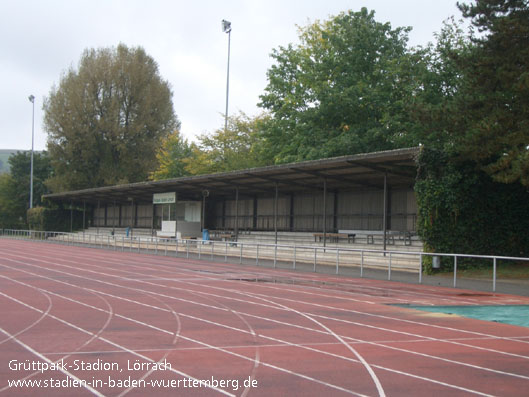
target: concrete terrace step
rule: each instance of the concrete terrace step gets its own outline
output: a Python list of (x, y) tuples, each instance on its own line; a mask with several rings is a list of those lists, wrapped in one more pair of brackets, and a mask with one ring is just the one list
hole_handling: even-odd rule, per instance
[[(298, 233), (278, 232), (278, 244), (314, 245), (323, 246), (323, 242), (316, 241), (312, 233)], [(327, 240), (326, 246), (333, 247), (343, 247), (372, 249), (377, 248), (382, 248), (383, 244), (383, 238), (375, 239), (374, 243), (368, 244), (367, 238), (357, 237), (354, 242), (349, 242), (344, 239), (337, 243), (331, 240)], [(238, 235), (238, 241), (246, 242), (275, 243), (275, 234), (272, 232), (251, 232)], [(404, 240), (400, 240), (396, 237), (393, 244), (388, 242), (387, 247), (388, 250), (394, 249), (410, 251), (422, 251), (422, 243), (415, 235), (411, 241), (411, 245), (406, 245)]]
[[(191, 254), (200, 256), (201, 252), (206, 258), (210, 255), (224, 256), (232, 258), (244, 258), (253, 262), (255, 257), (265, 261), (276, 261), (295, 263), (303, 263), (311, 265), (316, 261), (318, 266), (336, 266), (337, 262), (341, 267), (360, 267), (360, 265), (370, 268), (388, 269), (390, 260), (392, 269), (417, 272), (419, 268), (420, 254), (408, 254), (404, 251), (398, 252), (384, 252), (371, 246), (364, 251), (357, 248), (353, 250), (349, 247), (296, 246), (278, 246), (277, 252), (274, 245), (262, 244), (255, 242), (230, 242), (191, 240), (185, 242), (181, 241), (177, 242), (173, 239), (164, 240), (149, 236), (136, 236), (132, 239), (121, 236), (112, 236), (107, 233), (80, 233), (73, 234), (61, 234), (49, 239), (68, 244), (85, 244), (113, 250), (137, 251), (157, 253), (162, 251), (174, 253), (177, 249), (182, 256)], [(336, 248), (340, 250), (338, 254)]]

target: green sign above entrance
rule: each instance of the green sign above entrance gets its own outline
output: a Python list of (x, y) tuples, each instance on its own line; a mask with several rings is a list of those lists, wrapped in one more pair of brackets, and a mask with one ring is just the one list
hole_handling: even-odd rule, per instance
[(167, 204), (176, 203), (176, 192), (168, 192), (166, 193), (159, 193), (153, 194), (153, 204)]

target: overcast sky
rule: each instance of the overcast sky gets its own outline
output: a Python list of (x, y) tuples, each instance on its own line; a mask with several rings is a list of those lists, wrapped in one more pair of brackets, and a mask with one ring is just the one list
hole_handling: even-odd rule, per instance
[(225, 108), (227, 51), (228, 37), (221, 29), (221, 19), (232, 21), (230, 80), (230, 114), (241, 111), (253, 116), (261, 110), (256, 106), (266, 85), (266, 72), (273, 62), (269, 55), (273, 48), (297, 42), (297, 26), (306, 26), (310, 21), (321, 20), (349, 9), (357, 11), (364, 7), (375, 10), (375, 18), (380, 22), (390, 22), (393, 28), (400, 26), (411, 26), (410, 45), (424, 45), (433, 40), (433, 33), (439, 31), (443, 21), (453, 15), (460, 16), (454, 0), (227, 0), (220, 1), (146, 0), (0, 0), (0, 149), (31, 149), (31, 104), (27, 97), (33, 93), (35, 97), (35, 150), (44, 150), (46, 145), (46, 134), (42, 126), (42, 103), (54, 84), (58, 85), (63, 72), (72, 66), (77, 67), (83, 49), (116, 46), (121, 43), (131, 46), (142, 46), (158, 63), (161, 76), (170, 83), (173, 93), (174, 110), (182, 124), (182, 132), (191, 141), (196, 136), (222, 127)]

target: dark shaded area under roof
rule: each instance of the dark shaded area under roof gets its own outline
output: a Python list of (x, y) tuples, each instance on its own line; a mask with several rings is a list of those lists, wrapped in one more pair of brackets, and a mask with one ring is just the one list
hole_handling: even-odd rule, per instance
[(393, 188), (410, 187), (414, 185), (416, 174), (416, 157), (420, 149), (419, 147), (409, 148), (337, 157), (332, 158), (256, 168), (213, 174), (179, 178), (157, 181), (151, 181), (66, 192), (45, 195), (44, 198), (56, 202), (89, 203), (93, 204), (109, 202), (121, 203), (128, 202), (132, 199), (138, 203), (152, 203), (153, 193), (178, 192), (178, 200), (201, 200), (204, 191), (209, 191), (209, 198), (229, 199), (234, 197), (236, 188), (238, 188), (240, 197), (249, 196), (273, 196), (277, 185), (280, 194), (289, 194), (307, 191), (323, 190), (323, 181), (326, 180), (327, 190), (354, 189), (382, 189), (384, 176), (387, 173), (388, 186)]

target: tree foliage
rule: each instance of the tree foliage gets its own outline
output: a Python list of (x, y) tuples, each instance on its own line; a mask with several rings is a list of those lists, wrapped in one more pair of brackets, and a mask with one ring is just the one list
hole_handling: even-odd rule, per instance
[(529, 227), (529, 202), (526, 189), (521, 184), (505, 184), (493, 181), (484, 171), (476, 171), (475, 164), (471, 161), (462, 162), (446, 152), (423, 148), (418, 159), (419, 170), (415, 188), (417, 195), (419, 212), (417, 228), (419, 233), (427, 248), (433, 252), (467, 253), (489, 255), (527, 256), (529, 252), (529, 235), (526, 231)]
[(263, 145), (262, 131), (264, 123), (269, 119), (265, 116), (249, 117), (243, 113), (228, 117), (228, 130), (218, 129), (212, 134), (204, 134), (199, 137), (199, 144), (192, 144), (192, 156), (184, 160), (186, 171), (194, 175), (222, 172), (255, 167), (265, 165), (272, 157), (266, 154)]
[(19, 202), (15, 198), (17, 195), (16, 188), (16, 184), (12, 177), (9, 173), (2, 173), (0, 176), (0, 228), (12, 228), (16, 229), (23, 228), (25, 223), (25, 218), (24, 213), (26, 209), (23, 203)]
[(184, 160), (192, 156), (192, 150), (190, 145), (186, 139), (181, 134), (179, 130), (175, 130), (174, 132), (164, 139), (161, 147), (156, 155), (159, 164), (158, 169), (151, 174), (151, 179), (156, 180), (160, 180), (180, 177), (189, 175), (189, 173), (186, 169), (186, 163)]
[(420, 143), (430, 148), (452, 152), (454, 148), (454, 135), (463, 129), (464, 125), (458, 117), (460, 109), (459, 97), (464, 77), (460, 68), (455, 59), (469, 52), (472, 48), (472, 44), (463, 29), (462, 22), (451, 18), (443, 23), (441, 30), (435, 34), (435, 42), (416, 49), (416, 55), (421, 61), (417, 68), (417, 88), (406, 101), (406, 111), (409, 115), (415, 128), (408, 132), (415, 136), (410, 140), (415, 144)]
[(260, 106), (270, 111), (273, 117), (267, 125), (266, 138), (271, 151), (276, 154), (275, 162), (295, 161), (393, 148), (408, 145), (408, 130), (413, 127), (404, 109), (406, 102), (417, 87), (416, 79), (417, 65), (421, 61), (407, 47), (409, 28), (392, 28), (390, 24), (377, 22), (373, 13), (364, 8), (359, 12), (344, 12), (327, 21), (314, 23), (300, 30), (300, 44), (281, 47), (271, 53), (276, 63), (268, 70), (268, 84), (261, 98)]
[[(26, 212), (29, 207), (30, 189), (31, 152), (18, 152), (9, 157), (10, 171), (9, 173), (0, 174), (0, 227), (7, 228), (11, 228), (15, 227), (22, 228), (26, 225)], [(49, 192), (44, 182), (52, 175), (51, 162), (46, 152), (37, 153), (34, 156), (33, 189), (34, 194), (33, 205), (38, 207), (42, 202), (42, 195)]]
[(157, 64), (141, 47), (129, 48), (122, 44), (115, 48), (89, 49), (83, 53), (77, 69), (70, 68), (61, 79), (59, 86), (52, 89), (44, 104), (44, 126), (48, 134), (48, 148), (56, 173), (48, 184), (54, 191), (69, 190), (145, 180), (152, 171), (156, 169), (157, 161), (155, 155), (163, 139), (179, 125), (173, 109), (169, 84), (160, 77)]
[(459, 108), (458, 119), (462, 128), (454, 134), (458, 150), (464, 158), (469, 158), (475, 161), (490, 175), (496, 180), (505, 183), (519, 182), (529, 187), (529, 2), (525, 0), (478, 0), (471, 4), (458, 4), (464, 16), (469, 19), (479, 33), (470, 37), (474, 45), (471, 51), (460, 56), (456, 60), (464, 76), (463, 86), (459, 98)]

